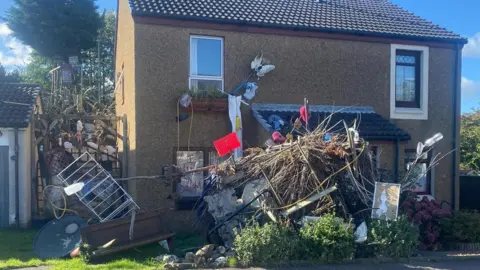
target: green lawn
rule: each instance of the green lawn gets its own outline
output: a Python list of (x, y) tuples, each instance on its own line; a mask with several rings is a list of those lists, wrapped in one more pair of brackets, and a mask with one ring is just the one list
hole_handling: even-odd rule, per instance
[[(87, 264), (80, 259), (59, 259), (42, 261), (36, 257), (33, 251), (33, 240), (36, 234), (36, 230), (0, 229), (0, 269), (9, 269), (47, 265), (52, 266), (52, 269), (162, 269), (162, 265), (153, 259), (165, 251), (157, 243), (118, 253), (110, 256), (104, 257), (97, 261)], [(177, 255), (183, 255), (181, 250), (192, 247), (201, 246), (203, 243), (201, 238), (197, 236), (179, 235), (175, 238), (176, 252)]]

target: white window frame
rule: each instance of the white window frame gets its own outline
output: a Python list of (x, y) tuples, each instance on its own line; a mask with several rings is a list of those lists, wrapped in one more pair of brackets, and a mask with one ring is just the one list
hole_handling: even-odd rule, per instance
[[(193, 88), (192, 87), (192, 80), (194, 79), (198, 80), (202, 80), (221, 81), (221, 88), (223, 89), (220, 89), (223, 93), (224, 89), (224, 39), (221, 37), (217, 37), (198, 35), (191, 35), (189, 41), (189, 51), (190, 55), (189, 64), (189, 89)], [(192, 40), (194, 39), (204, 39), (217, 40), (221, 41), (221, 76), (206, 76), (192, 75), (192, 51), (194, 50)]]
[[(395, 44), (391, 44), (390, 68), (390, 118), (395, 119), (428, 120), (428, 87), (429, 81), (428, 77), (429, 69), (429, 48), (425, 46), (419, 46)], [(402, 108), (396, 107), (396, 61), (396, 54), (397, 50), (404, 50), (421, 52), (420, 75), (420, 108)]]

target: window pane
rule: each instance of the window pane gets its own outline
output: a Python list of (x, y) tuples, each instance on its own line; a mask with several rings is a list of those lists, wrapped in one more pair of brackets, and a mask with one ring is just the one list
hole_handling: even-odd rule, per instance
[(416, 89), (415, 66), (406, 66), (396, 65), (396, 101), (409, 102), (416, 102)]
[(217, 152), (215, 151), (210, 151), (209, 154), (209, 165), (217, 165), (225, 161), (228, 157), (228, 156), (219, 157)]
[(190, 75), (205, 76), (215, 76), (222, 77), (222, 66), (221, 62), (222, 56), (222, 41), (218, 39), (212, 39), (192, 38), (190, 48)]
[[(180, 197), (194, 197), (201, 196), (203, 190), (204, 176), (202, 171), (200, 172), (192, 173), (181, 177), (181, 181), (177, 185), (176, 190)], [(198, 168), (204, 167), (204, 160), (203, 151), (177, 151), (177, 159), (176, 161), (177, 165), (185, 171), (192, 170)]]
[(399, 64), (415, 64), (415, 58), (414, 56), (402, 55), (397, 55), (396, 58), (396, 62)]
[(222, 82), (223, 81), (217, 80), (207, 80), (191, 79), (191, 89), (198, 91), (205, 91), (219, 89), (217, 90), (223, 91)]
[(416, 180), (416, 185), (410, 189), (413, 191), (420, 193), (430, 193), (430, 184), (431, 178), (430, 180), (431, 175), (427, 170), (429, 162), (430, 156), (424, 160), (418, 160), (416, 164), (410, 168), (410, 173), (406, 170), (408, 162), (413, 162), (416, 158), (416, 151), (412, 150), (407, 150), (405, 153), (405, 173), (408, 173), (410, 180)]
[(415, 178), (417, 178), (417, 184), (412, 190), (412, 191), (417, 192), (428, 192), (427, 173), (427, 164), (423, 163), (418, 163), (410, 170), (413, 170), (412, 175)]

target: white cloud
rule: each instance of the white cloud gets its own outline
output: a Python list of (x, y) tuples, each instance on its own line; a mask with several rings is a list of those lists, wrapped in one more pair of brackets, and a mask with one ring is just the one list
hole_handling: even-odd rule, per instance
[(473, 36), (468, 39), (468, 44), (466, 44), (463, 50), (463, 56), (468, 57), (476, 57), (480, 58), (480, 31)]
[(24, 66), (29, 63), (30, 58), (30, 54), (33, 50), (28, 46), (24, 45), (16, 39), (11, 36), (12, 32), (5, 23), (0, 23), (0, 62), (6, 69), (10, 69)]
[(11, 34), (12, 32), (10, 28), (8, 27), (6, 23), (0, 23), (0, 36), (7, 36)]
[(462, 76), (461, 81), (461, 91), (462, 97), (468, 98), (469, 97), (473, 97), (480, 93), (480, 81), (474, 81)]

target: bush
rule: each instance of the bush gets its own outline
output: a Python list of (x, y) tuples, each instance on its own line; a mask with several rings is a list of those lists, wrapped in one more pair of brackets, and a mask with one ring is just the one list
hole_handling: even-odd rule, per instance
[(353, 259), (355, 252), (355, 241), (353, 233), (353, 228), (352, 224), (347, 223), (331, 214), (326, 214), (316, 221), (308, 224), (300, 230), (300, 238), (304, 255), (304, 259), (319, 260), (326, 262), (341, 262)]
[(439, 202), (435, 200), (429, 200), (425, 195), (420, 202), (416, 198), (416, 196), (411, 196), (401, 205), (400, 209), (403, 214), (407, 215), (408, 219), (418, 225), (420, 230), (420, 249), (425, 250), (437, 250), (441, 233), (440, 221), (451, 216), (451, 211), (444, 209), (442, 209)]
[(289, 226), (280, 224), (265, 224), (263, 227), (255, 223), (248, 226), (242, 230), (241, 234), (236, 233), (234, 244), (234, 246), (238, 261), (241, 265), (248, 266), (254, 264), (261, 264), (281, 261), (296, 260), (299, 249), (298, 238), (294, 231)]
[(370, 226), (369, 235), (370, 243), (373, 244), (374, 255), (378, 257), (387, 257), (394, 258), (409, 257), (418, 248), (419, 242), (419, 230), (418, 226), (409, 221), (407, 217), (403, 215), (392, 221), (378, 220), (372, 220)]
[(447, 218), (441, 221), (442, 234), (442, 238), (444, 242), (459, 243), (480, 243), (480, 214), (476, 211), (458, 211), (460, 212), (455, 212), (451, 218)]

